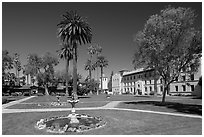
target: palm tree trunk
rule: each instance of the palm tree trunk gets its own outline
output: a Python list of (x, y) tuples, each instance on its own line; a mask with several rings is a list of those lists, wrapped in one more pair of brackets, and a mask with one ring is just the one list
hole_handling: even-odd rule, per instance
[(77, 99), (77, 47), (76, 43), (74, 43), (73, 54), (73, 92), (72, 92), (74, 100), (75, 99)]
[(68, 96), (69, 93), (68, 88), (69, 76), (68, 77), (69, 72), (68, 74), (69, 66), (69, 60), (67, 58), (66, 63), (66, 95)]
[[(98, 78), (98, 65), (97, 68), (97, 83), (99, 79)], [(97, 95), (99, 95), (99, 89), (97, 85)]]
[(103, 80), (102, 82), (103, 78), (103, 67), (101, 67), (101, 93), (103, 90)]
[[(91, 85), (91, 77), (92, 77), (91, 73), (91, 69), (89, 69), (89, 74), (90, 80), (89, 81)], [(93, 94), (92, 89), (90, 91), (91, 94)]]

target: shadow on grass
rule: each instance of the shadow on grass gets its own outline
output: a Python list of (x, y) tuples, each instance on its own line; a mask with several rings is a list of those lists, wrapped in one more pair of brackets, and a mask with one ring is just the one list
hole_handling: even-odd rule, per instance
[(140, 101), (138, 102), (124, 102), (125, 104), (142, 105), (148, 105), (157, 106), (164, 107), (176, 110), (178, 112), (186, 113), (191, 114), (203, 115), (202, 114), (202, 105), (186, 104), (179, 103), (173, 102), (165, 102), (163, 105), (161, 102), (157, 101)]

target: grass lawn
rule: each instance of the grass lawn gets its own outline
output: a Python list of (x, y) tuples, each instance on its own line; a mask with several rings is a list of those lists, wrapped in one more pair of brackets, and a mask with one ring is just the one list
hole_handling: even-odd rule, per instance
[[(65, 101), (66, 105), (59, 106), (55, 106), (51, 105), (51, 102), (43, 102), (39, 103), (40, 105), (39, 107), (38, 103), (20, 103), (6, 108), (9, 109), (33, 109), (48, 108), (71, 108), (71, 104), (70, 103), (66, 103)], [(110, 102), (108, 101), (101, 101), (95, 102), (97, 101), (93, 102), (94, 101), (90, 102), (82, 102), (82, 101), (78, 103), (74, 106), (77, 108), (92, 107), (100, 107), (106, 105), (108, 103)]]
[(28, 97), (26, 96), (2, 96), (2, 104), (9, 103), (9, 102), (18, 100)]
[[(169, 135), (167, 134), (174, 135), (172, 134), (180, 135), (178, 134), (187, 135), (185, 134), (192, 135), (202, 135), (202, 119), (193, 118), (179, 117), (166, 115), (150, 114), (151, 113), (133, 112), (120, 111), (110, 110), (88, 110), (86, 111), (77, 111), (77, 113), (83, 113), (88, 114), (92, 116), (102, 116), (107, 123), (105, 127), (98, 129), (89, 131), (82, 133), (71, 133), (69, 132), (65, 134), (77, 134), (103, 135), (150, 135), (148, 134), (155, 135), (160, 134)], [(49, 135), (53, 133), (49, 133), (34, 128), (35, 123), (43, 118), (54, 116), (66, 115), (66, 114), (71, 112), (40, 112), (38, 113), (20, 113), (2, 114), (2, 134), (5, 135)]]
[[(107, 98), (106, 95), (102, 94), (98, 95), (94, 95), (86, 96), (79, 96), (79, 100), (83, 102), (100, 101), (127, 101), (134, 100), (139, 97), (136, 97), (132, 95), (111, 95), (110, 98)], [(37, 97), (24, 101), (25, 103), (42, 102), (50, 102), (57, 101), (57, 98), (54, 96), (35, 96)], [(68, 100), (70, 100), (70, 98), (68, 98), (65, 96), (61, 96), (60, 99), (60, 101), (65, 102)], [(151, 97), (140, 97), (138, 98), (144, 99), (148, 99)]]
[(175, 113), (175, 112), (179, 113), (194, 114), (198, 115), (202, 115), (202, 101), (201, 99), (177, 98), (178, 99), (173, 98), (169, 98), (165, 101), (167, 102), (163, 105), (162, 106), (161, 101), (155, 101), (151, 100), (147, 101), (132, 101), (122, 102), (116, 107), (121, 108), (138, 109), (144, 110), (148, 110), (164, 112), (171, 112)]

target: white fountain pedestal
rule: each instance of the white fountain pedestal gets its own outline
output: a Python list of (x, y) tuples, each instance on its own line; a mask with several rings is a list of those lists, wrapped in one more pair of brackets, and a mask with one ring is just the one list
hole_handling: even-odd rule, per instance
[(79, 102), (79, 100), (68, 100), (68, 102), (72, 105), (71, 116), (70, 115), (71, 121), (70, 122), (71, 124), (75, 124), (79, 123), (79, 121), (76, 116), (75, 109), (75, 104)]
[(73, 124), (79, 123), (79, 121), (76, 116), (75, 109), (73, 107), (71, 111), (72, 112), (71, 117), (70, 116), (71, 120), (70, 123)]

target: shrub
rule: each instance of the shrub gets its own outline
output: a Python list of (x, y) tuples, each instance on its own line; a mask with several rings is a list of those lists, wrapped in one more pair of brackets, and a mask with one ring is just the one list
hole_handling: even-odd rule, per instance
[(28, 92), (24, 92), (23, 95), (26, 96), (30, 96), (30, 93)]
[(44, 94), (42, 93), (37, 93), (38, 96), (44, 96)]
[(7, 99), (3, 98), (2, 99), (2, 104), (5, 104), (9, 101)]

